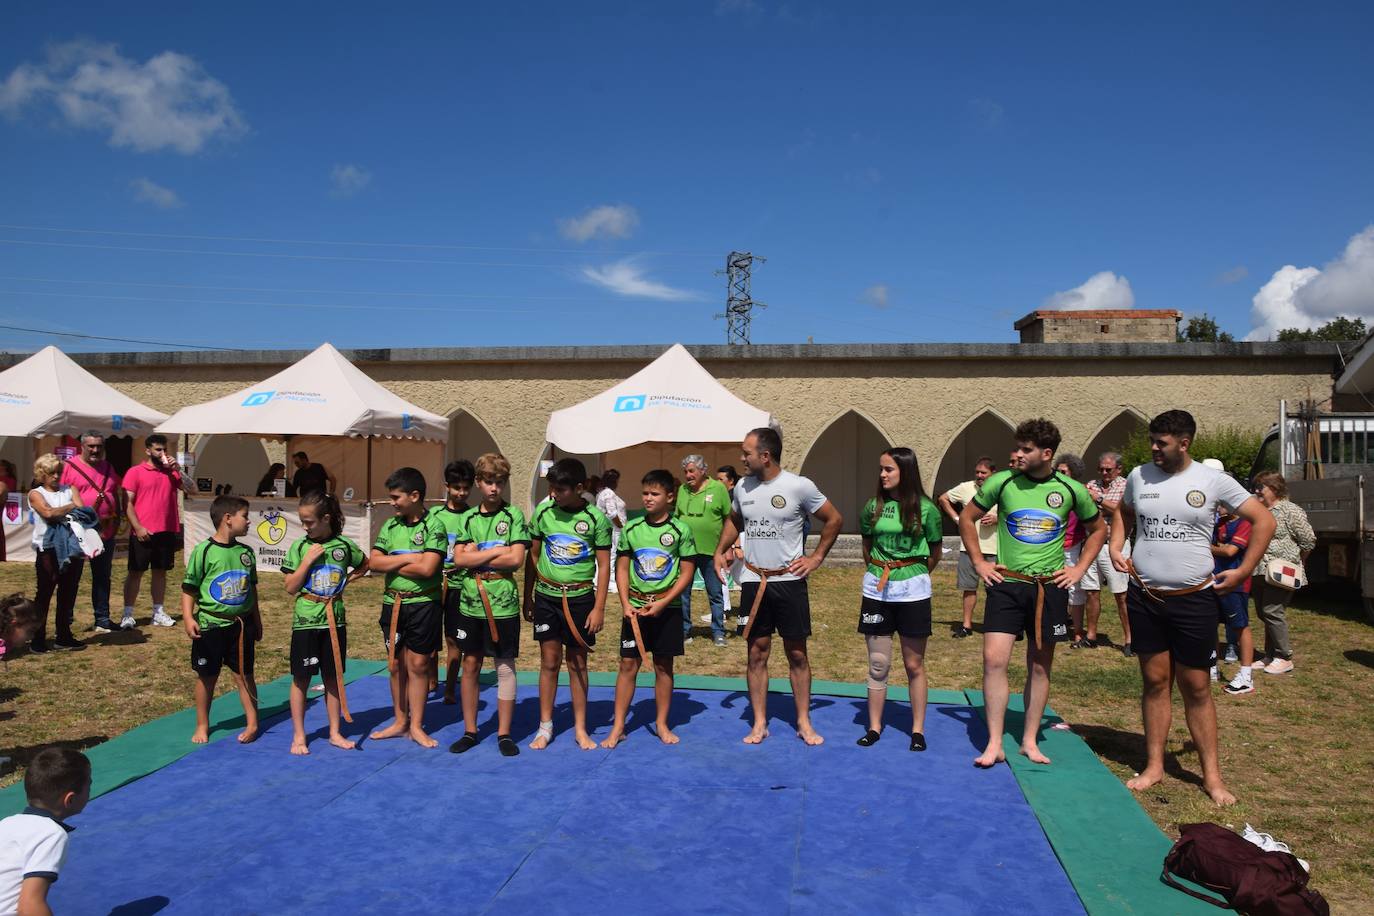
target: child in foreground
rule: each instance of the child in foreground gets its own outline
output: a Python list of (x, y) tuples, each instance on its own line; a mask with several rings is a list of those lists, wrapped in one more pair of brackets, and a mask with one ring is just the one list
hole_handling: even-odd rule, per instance
[(182, 586), (182, 615), (184, 628), (191, 639), (191, 664), (198, 677), (195, 689), (196, 725), (191, 741), (196, 744), (208, 742), (210, 705), (221, 668), (227, 664), (234, 675), (247, 724), (237, 739), (242, 744), (256, 739), (259, 725), (254, 674), (254, 645), (263, 636), (258, 606), (256, 562), (252, 549), (236, 540), (247, 533), (249, 504), (244, 498), (230, 495), (215, 498), (209, 512), (215, 535), (195, 546), (187, 556)]
[(14, 653), (29, 643), (40, 626), (41, 620), (37, 605), (31, 600), (19, 593), (14, 593), (0, 599), (0, 660)]
[[(347, 633), (343, 591), (351, 576), (367, 569), (367, 560), (358, 544), (342, 535), (343, 515), (337, 498), (322, 491), (309, 491), (299, 502), (299, 518), (306, 535), (293, 543), (282, 566), (287, 593), (294, 596), (290, 664), (293, 680), (289, 697), (294, 737), (290, 749), (293, 755), (309, 754), (304, 726), (307, 693), (312, 677), (319, 672), (325, 691), (330, 745), (344, 749), (355, 748), (355, 742), (344, 737), (340, 731), (341, 699), (341, 679), (346, 666)], [(330, 609), (333, 615), (334, 634), (330, 634)]]
[(621, 657), (616, 686), (614, 723), (610, 733), (600, 746), (613, 749), (625, 736), (625, 726), (643, 656), (651, 654), (655, 677), (656, 731), (663, 744), (677, 744), (679, 739), (670, 729), (668, 721), (674, 682), (674, 657), (684, 655), (684, 636), (681, 624), (681, 595), (692, 583), (696, 566), (690, 558), (698, 554), (690, 529), (672, 515), (677, 486), (670, 471), (660, 469), (648, 472), (642, 479), (642, 498), (646, 515), (629, 523), (621, 534), (616, 565), (618, 592), (624, 616), (620, 633)]
[(79, 751), (62, 747), (49, 747), (37, 753), (30, 762), (24, 778), (28, 806), (23, 812), (0, 820), (0, 914), (51, 914), (46, 894), (58, 878), (66, 858), (69, 832), (73, 829), (64, 820), (81, 812), (89, 800), (91, 785), (90, 761)]

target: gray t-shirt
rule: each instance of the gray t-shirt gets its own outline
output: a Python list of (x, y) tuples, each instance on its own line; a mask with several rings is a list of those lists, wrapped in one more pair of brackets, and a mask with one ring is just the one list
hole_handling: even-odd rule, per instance
[(1128, 477), (1122, 502), (1135, 512), (1136, 529), (1132, 558), (1139, 575), (1146, 585), (1167, 590), (1187, 588), (1210, 580), (1215, 565), (1210, 549), (1216, 522), (1217, 502), (1223, 502), (1234, 509), (1250, 498), (1250, 494), (1228, 474), (1192, 461), (1183, 471), (1170, 475), (1151, 463), (1135, 468)]
[[(783, 568), (801, 556), (804, 548), (804, 528), (808, 515), (817, 511), (827, 500), (810, 479), (783, 470), (769, 482), (752, 476), (741, 478), (732, 493), (732, 509), (745, 520), (741, 544), (747, 562), (761, 569)], [(740, 582), (758, 582), (760, 577), (745, 566), (741, 574)], [(790, 573), (770, 577), (770, 581), (789, 581), (798, 578)]]

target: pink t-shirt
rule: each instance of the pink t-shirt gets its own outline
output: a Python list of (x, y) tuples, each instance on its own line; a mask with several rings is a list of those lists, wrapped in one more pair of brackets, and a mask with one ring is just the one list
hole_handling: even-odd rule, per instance
[[(122, 478), (109, 461), (99, 461), (92, 465), (77, 456), (66, 462), (60, 480), (61, 485), (73, 487), (78, 492), (84, 505), (96, 509), (98, 517), (103, 520), (113, 520), (117, 513), (118, 505), (118, 493)], [(114, 523), (101, 525), (101, 536), (107, 538), (114, 535)], [(104, 499), (99, 499), (103, 492)]]
[(182, 486), (180, 472), (151, 467), (144, 463), (133, 467), (124, 475), (122, 486), (130, 495), (130, 505), (142, 525), (151, 533), (179, 531), (178, 492)]
[(1074, 512), (1070, 512), (1067, 521), (1067, 528), (1064, 540), (1064, 548), (1068, 549), (1085, 541), (1087, 536), (1086, 527)]

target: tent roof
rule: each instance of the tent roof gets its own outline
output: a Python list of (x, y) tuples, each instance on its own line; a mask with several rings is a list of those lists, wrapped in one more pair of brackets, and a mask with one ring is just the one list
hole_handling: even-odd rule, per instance
[(701, 366), (681, 344), (675, 344), (646, 367), (620, 383), (583, 402), (554, 412), (547, 425), (546, 440), (565, 451), (586, 454), (605, 452), (646, 442), (738, 442), (752, 429), (774, 424), (771, 415), (734, 395)]
[(260, 383), (212, 401), (183, 408), (157, 427), (160, 432), (186, 434), (255, 434), (261, 436), (307, 435), (410, 438), (446, 441), (448, 420), (408, 403), (355, 367), (328, 342), (297, 362)]
[(0, 374), (0, 435), (30, 437), (67, 434), (77, 435), (90, 429), (107, 434), (132, 434), (145, 432), (166, 419), (167, 415), (151, 409), (107, 384), (76, 363), (54, 346), (48, 346)]

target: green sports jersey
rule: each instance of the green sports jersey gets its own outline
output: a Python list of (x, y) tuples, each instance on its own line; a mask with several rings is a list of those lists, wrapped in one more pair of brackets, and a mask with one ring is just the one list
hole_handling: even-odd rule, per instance
[[(694, 557), (698, 552), (691, 529), (683, 520), (670, 516), (656, 525), (643, 516), (631, 521), (621, 533), (618, 545), (618, 556), (630, 558), (630, 585), (636, 591), (652, 595), (664, 593), (673, 587), (681, 574), (681, 559)], [(680, 604), (680, 597), (673, 606)]]
[[(940, 545), (942, 538), (942, 518), (934, 502), (923, 498), (920, 503), (918, 524), (914, 530), (908, 531), (904, 526), (899, 503), (885, 499), (882, 511), (875, 521), (876, 498), (868, 500), (860, 514), (860, 532), (863, 537), (871, 539), (870, 559), (876, 561), (902, 561), (919, 558), (924, 561), (929, 557), (933, 545)], [(929, 572), (925, 561), (891, 570), (888, 581), (904, 581)], [(869, 563), (868, 572), (881, 577), (882, 568), (875, 563)]]
[[(594, 582), (596, 567), (596, 550), (609, 550), (611, 542), (611, 525), (606, 516), (594, 507), (587, 505), (568, 511), (551, 501), (537, 509), (530, 527), (531, 538), (541, 541), (535, 566), (539, 575), (555, 583)], [(542, 594), (558, 597), (564, 595), (562, 591), (536, 581), (535, 590)], [(594, 585), (567, 591), (569, 597), (593, 593)]]
[[(448, 547), (448, 535), (441, 526), (427, 515), (410, 524), (402, 516), (394, 516), (385, 522), (378, 534), (373, 548), (388, 555), (436, 553), (443, 557)], [(439, 599), (442, 574), (442, 568), (433, 577), (412, 578), (395, 571), (386, 573), (384, 586), (387, 591), (402, 593), (404, 602)]]
[(229, 626), (239, 617), (256, 610), (256, 589), (257, 579), (255, 555), (251, 548), (238, 542), (227, 545), (209, 539), (196, 545), (187, 556), (185, 573), (182, 581), (183, 589), (194, 591), (196, 602), (196, 620), (202, 630)]
[(463, 529), (463, 523), (468, 514), (474, 511), (474, 507), (465, 505), (461, 509), (453, 510), (445, 503), (432, 507), (428, 512), (428, 517), (443, 528), (447, 536), (447, 550), (443, 566), (444, 574), (450, 588), (456, 587), (467, 572), (452, 565), (453, 549)]
[(298, 570), (308, 549), (317, 543), (323, 547), (325, 553), (311, 565), (306, 579), (294, 602), (292, 629), (327, 629), (328, 623), (324, 602), (313, 600), (308, 596), (323, 598), (338, 596), (334, 602), (334, 614), (337, 626), (346, 626), (344, 601), (342, 592), (349, 571), (362, 565), (366, 559), (360, 547), (344, 536), (335, 536), (319, 542), (306, 537), (296, 540), (291, 546), (281, 568), (283, 574), (292, 574)]
[(714, 554), (726, 520), (731, 514), (731, 498), (729, 490), (718, 480), (708, 479), (699, 491), (693, 491), (686, 483), (679, 487), (675, 507), (675, 515), (685, 522), (690, 529), (699, 554)]
[(998, 507), (998, 562), (1008, 569), (1028, 575), (1049, 575), (1063, 568), (1065, 564), (1063, 545), (1069, 513), (1077, 513), (1079, 519), (1088, 522), (1100, 515), (1097, 506), (1083, 485), (1056, 472), (1041, 480), (1035, 480), (1020, 470), (1003, 470), (986, 479), (973, 501), (983, 511)]
[[(500, 546), (519, 544), (530, 545), (530, 535), (524, 514), (521, 509), (504, 503), (498, 510), (490, 513), (477, 509), (465, 514), (463, 530), (458, 539), (458, 544), (473, 544), (478, 551)], [(513, 576), (513, 570), (508, 570), (509, 577), (483, 581), (495, 618), (508, 618), (517, 616), (520, 611), (520, 602)], [(485, 613), (476, 579), (465, 575), (461, 584), (460, 612), (467, 616), (484, 619)], [(477, 567), (472, 572), (494, 571), (486, 567)]]

